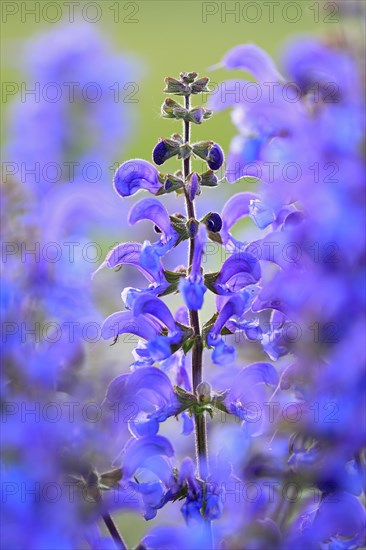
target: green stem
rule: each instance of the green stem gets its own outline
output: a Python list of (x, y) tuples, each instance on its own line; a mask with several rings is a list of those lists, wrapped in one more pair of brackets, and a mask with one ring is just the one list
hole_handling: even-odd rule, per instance
[[(197, 386), (203, 381), (203, 344), (200, 326), (198, 311), (189, 310), (190, 325), (194, 332), (195, 341), (192, 347), (192, 383), (194, 392), (196, 392)], [(208, 465), (207, 434), (206, 419), (204, 413), (199, 414), (195, 414), (195, 434), (196, 456), (198, 470), (200, 478), (204, 481), (207, 479), (209, 472)], [(188, 219), (192, 218), (196, 219), (194, 203), (190, 198), (189, 194), (185, 188), (186, 211)], [(183, 160), (183, 170), (185, 183), (191, 170), (190, 157)], [(195, 244), (195, 238), (191, 237), (189, 241), (189, 268), (191, 267), (193, 260)], [(190, 123), (184, 120), (184, 139), (185, 143), (189, 143), (190, 139)], [(212, 548), (212, 541), (211, 522), (206, 519), (206, 524), (208, 531), (210, 542), (210, 548)], [(190, 97), (185, 95), (185, 108), (190, 110)]]
[(109, 513), (105, 513), (104, 515), (103, 513), (103, 519), (112, 537), (117, 549), (120, 550), (128, 550), (128, 548), (117, 528), (112, 518)]

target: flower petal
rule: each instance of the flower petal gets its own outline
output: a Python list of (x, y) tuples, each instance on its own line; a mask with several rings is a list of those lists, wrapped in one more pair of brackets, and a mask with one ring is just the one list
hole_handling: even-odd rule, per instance
[(134, 334), (144, 339), (149, 340), (158, 334), (158, 330), (153, 321), (148, 318), (139, 318), (137, 321), (131, 311), (121, 311), (112, 314), (105, 320), (102, 326), (101, 335), (106, 340), (117, 336), (126, 333)]
[(137, 393), (142, 389), (147, 388), (151, 391), (157, 393), (162, 396), (165, 400), (170, 401), (175, 400), (175, 396), (171, 382), (167, 375), (159, 369), (155, 367), (143, 367), (138, 369), (130, 374), (124, 390), (126, 392)]
[(116, 191), (120, 196), (124, 197), (132, 195), (141, 189), (145, 189), (156, 195), (161, 186), (158, 177), (158, 170), (150, 163), (145, 160), (139, 159), (133, 159), (122, 164), (117, 170), (114, 176), (114, 187)]
[(230, 297), (223, 306), (213, 326), (210, 331), (210, 334), (214, 336), (218, 336), (228, 320), (233, 316), (240, 317), (244, 313), (245, 307), (247, 302), (244, 297), (239, 294), (237, 294)]
[(139, 322), (143, 314), (149, 314), (156, 318), (160, 321), (172, 332), (176, 332), (178, 328), (175, 322), (174, 318), (167, 305), (160, 299), (154, 296), (148, 294), (144, 294), (137, 297), (134, 303), (133, 308), (133, 313), (135, 317), (139, 316)]
[(179, 281), (178, 286), (179, 291), (182, 295), (187, 308), (191, 310), (197, 311), (202, 308), (204, 299), (204, 295), (207, 289), (200, 277), (199, 280), (195, 281), (190, 280), (190, 278), (183, 278), (181, 277)]
[(245, 98), (245, 89), (249, 84), (253, 86), (253, 83), (245, 80), (231, 79), (223, 81), (223, 82), (213, 90), (208, 100), (208, 107), (215, 112), (217, 112), (229, 107), (234, 107), (240, 104), (242, 99)]
[(249, 216), (249, 208), (250, 202), (259, 199), (258, 195), (248, 192), (241, 192), (243, 193), (238, 193), (231, 197), (225, 204), (222, 211), (221, 216), (223, 224), (222, 226), (221, 235), (223, 242), (226, 242), (228, 239), (228, 234), (230, 229), (237, 221), (245, 216)]
[(201, 266), (202, 256), (205, 244), (207, 240), (207, 232), (205, 226), (202, 224), (200, 224), (198, 232), (195, 238), (194, 254), (190, 276), (197, 277), (201, 276)]
[(284, 81), (284, 79), (277, 69), (273, 60), (264, 50), (253, 44), (243, 44), (234, 47), (226, 54), (222, 62), (223, 66), (228, 69), (241, 69), (247, 71), (253, 75), (259, 83), (282, 81)]
[(125, 448), (125, 452), (123, 464), (124, 477), (131, 477), (138, 468), (142, 467), (147, 460), (154, 456), (161, 455), (171, 457), (174, 455), (174, 450), (169, 440), (163, 436), (156, 435), (152, 436), (145, 436), (138, 439), (133, 439), (128, 442)]
[(213, 285), (216, 290), (219, 294), (224, 294), (228, 292), (236, 292), (247, 285), (255, 283), (260, 279), (261, 275), (260, 265), (257, 259), (252, 255), (246, 252), (240, 252), (230, 256), (224, 263), (218, 276)]
[(154, 198), (145, 198), (136, 203), (129, 212), (128, 218), (128, 222), (132, 225), (141, 220), (146, 219), (151, 221), (163, 231), (166, 236), (168, 236), (175, 233), (172, 227), (168, 212), (161, 202)]
[(109, 252), (105, 260), (93, 274), (93, 276), (104, 267), (112, 268), (123, 265), (131, 265), (137, 268), (146, 278), (151, 283), (162, 282), (165, 278), (163, 274), (163, 268), (161, 267), (157, 270), (153, 270), (141, 265), (140, 258), (142, 247), (141, 243), (131, 242), (123, 243), (118, 245)]

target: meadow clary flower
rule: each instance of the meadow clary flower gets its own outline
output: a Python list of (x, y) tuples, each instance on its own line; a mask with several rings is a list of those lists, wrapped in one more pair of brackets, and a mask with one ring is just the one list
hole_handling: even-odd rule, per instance
[(147, 190), (153, 194), (157, 193), (161, 187), (161, 183), (159, 181), (159, 174), (156, 168), (149, 162), (141, 159), (133, 159), (126, 162), (119, 166), (114, 176), (114, 187), (116, 191), (120, 196), (125, 197), (132, 195), (141, 189)]
[(130, 211), (128, 217), (128, 222), (132, 225), (141, 220), (147, 219), (153, 222), (163, 235), (157, 243), (152, 244), (147, 240), (141, 248), (140, 261), (141, 266), (149, 269), (158, 271), (160, 264), (160, 258), (172, 249), (175, 245), (180, 235), (175, 230), (170, 220), (169, 215), (165, 207), (156, 199), (150, 198), (146, 198), (135, 204)]
[(244, 250), (241, 252), (237, 252), (231, 255), (223, 264), (219, 273), (210, 273), (205, 276), (205, 282), (212, 292), (221, 295), (227, 295), (234, 294), (241, 290), (246, 286), (256, 283), (260, 280), (261, 274), (260, 265), (256, 257)]
[(110, 406), (120, 405), (120, 410), (124, 410), (123, 407), (128, 408), (128, 404), (133, 403), (136, 410), (136, 414), (131, 416), (128, 423), (131, 433), (136, 437), (141, 437), (147, 435), (156, 435), (159, 429), (159, 423), (163, 422), (170, 416), (178, 414), (180, 405), (168, 376), (162, 371), (155, 367), (141, 367), (131, 373), (120, 375), (111, 382), (107, 390), (106, 397), (106, 402)]
[(229, 298), (223, 306), (218, 315), (211, 329), (207, 334), (206, 339), (208, 345), (215, 348), (211, 358), (215, 364), (221, 365), (225, 365), (231, 362), (235, 359), (235, 348), (226, 344), (220, 336), (222, 330), (229, 319), (234, 316), (239, 317), (243, 314), (246, 302), (240, 293)]
[(178, 287), (183, 296), (186, 305), (188, 309), (191, 309), (196, 311), (201, 309), (203, 304), (204, 295), (207, 289), (203, 281), (201, 270), (201, 266), (202, 256), (207, 234), (205, 227), (201, 225), (195, 239), (195, 243), (194, 254), (191, 268), (187, 277), (180, 279)]

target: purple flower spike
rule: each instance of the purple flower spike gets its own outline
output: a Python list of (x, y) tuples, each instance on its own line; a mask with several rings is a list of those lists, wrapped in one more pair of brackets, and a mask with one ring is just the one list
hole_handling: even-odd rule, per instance
[(222, 165), (224, 161), (224, 154), (221, 148), (218, 144), (214, 143), (212, 147), (210, 149), (209, 154), (207, 158), (207, 162), (210, 169), (215, 171), (219, 169)]
[(150, 163), (141, 159), (134, 159), (123, 163), (117, 170), (114, 177), (114, 187), (116, 191), (120, 196), (125, 197), (132, 195), (141, 189), (145, 189), (154, 194), (158, 192), (161, 186), (158, 177), (158, 170)]
[(270, 82), (284, 81), (284, 79), (277, 69), (272, 59), (264, 50), (253, 44), (243, 44), (232, 48), (225, 56), (220, 66), (223, 66), (228, 69), (242, 69), (252, 74), (259, 83)]

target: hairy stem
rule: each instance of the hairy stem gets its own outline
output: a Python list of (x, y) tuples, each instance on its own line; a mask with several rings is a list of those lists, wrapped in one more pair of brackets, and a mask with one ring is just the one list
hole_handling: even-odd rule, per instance
[[(203, 354), (203, 344), (200, 327), (198, 311), (189, 310), (190, 325), (194, 332), (195, 340), (192, 349), (192, 378), (193, 390), (196, 391), (197, 387), (203, 380), (203, 366), (202, 362)], [(206, 480), (208, 476), (208, 460), (206, 419), (203, 413), (199, 414), (195, 414), (195, 435), (196, 457), (199, 475), (202, 480)], [(194, 202), (189, 198), (189, 193), (185, 189), (185, 196), (187, 217), (195, 219), (195, 211)], [(185, 183), (191, 170), (190, 157), (183, 160), (183, 170)], [(195, 245), (195, 237), (189, 239), (189, 268), (192, 264)], [(184, 120), (184, 139), (185, 143), (189, 143), (190, 139), (190, 123)], [(185, 96), (185, 108), (190, 109), (190, 96)], [(209, 532), (209, 537), (212, 541), (211, 525), (209, 520), (206, 520), (207, 527)]]
[(109, 513), (105, 513), (104, 515), (103, 513), (103, 519), (112, 537), (117, 549), (120, 550), (128, 550), (128, 548), (117, 528), (112, 518)]

